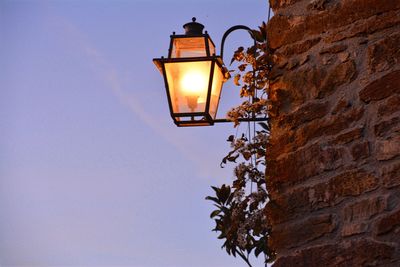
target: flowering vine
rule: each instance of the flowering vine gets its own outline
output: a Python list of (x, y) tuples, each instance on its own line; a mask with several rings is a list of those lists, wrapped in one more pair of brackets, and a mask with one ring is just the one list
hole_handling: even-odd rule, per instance
[[(235, 163), (233, 184), (228, 185), (224, 184), (220, 187), (212, 186), (215, 195), (206, 197), (206, 199), (212, 201), (216, 209), (209, 215), (217, 223), (213, 230), (219, 233), (218, 238), (225, 240), (222, 246), (229, 255), (241, 257), (251, 267), (249, 257), (253, 252), (256, 257), (263, 253), (266, 262), (272, 261), (276, 255), (268, 246), (268, 239), (270, 231), (265, 211), (265, 206), (268, 201), (268, 193), (265, 178), (266, 163), (265, 158), (269, 132), (268, 121), (260, 123), (247, 123), (246, 131), (238, 136), (230, 135), (227, 140), (230, 144), (231, 149), (221, 162), (221, 168), (228, 163)], [(252, 35), (256, 40), (255, 45), (245, 49), (241, 46), (235, 51), (231, 64), (236, 61), (238, 65), (234, 75), (234, 84), (240, 87), (240, 97), (247, 98), (241, 105), (233, 108), (228, 112), (227, 117), (234, 122), (234, 127), (238, 127), (242, 123), (240, 119), (255, 118), (268, 118), (268, 106), (267, 91), (269, 87), (269, 74), (272, 61), (267, 44), (266, 31), (266, 24), (262, 23), (258, 30), (252, 30)]]

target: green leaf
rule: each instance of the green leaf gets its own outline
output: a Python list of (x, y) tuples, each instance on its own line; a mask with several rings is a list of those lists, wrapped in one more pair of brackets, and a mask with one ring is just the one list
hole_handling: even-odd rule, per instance
[(226, 156), (225, 158), (223, 158), (220, 164), (220, 167), (223, 168), (224, 168), (224, 164), (225, 166), (227, 162)]
[(231, 256), (230, 248), (229, 250), (228, 246), (225, 246), (226, 250), (229, 256), (230, 254)]
[(220, 190), (218, 187), (213, 186), (210, 187), (215, 191), (215, 192), (217, 195)]
[(223, 233), (222, 233), (216, 238), (221, 239), (226, 238), (226, 235)]
[(220, 204), (220, 203), (219, 199), (215, 197), (208, 196), (204, 199), (214, 201), (216, 203)]
[(237, 180), (233, 181), (233, 187), (237, 189), (240, 189), (245, 186), (245, 181), (241, 179), (239, 180)]
[(270, 128), (268, 124), (263, 122), (259, 122), (261, 123), (258, 123), (262, 128), (268, 131), (270, 131)]
[(219, 215), (221, 211), (219, 210), (215, 210), (210, 214), (210, 218), (214, 218), (215, 216)]
[(239, 156), (239, 153), (238, 155), (232, 156), (227, 158), (228, 161), (232, 162), (236, 162), (236, 161)]
[(232, 254), (235, 258), (236, 256), (236, 249), (232, 249)]
[[(214, 231), (223, 243), (222, 247), (230, 255), (238, 255), (246, 262), (249, 255), (253, 253), (257, 256), (264, 253), (267, 261), (273, 259), (275, 254), (269, 250), (267, 241), (270, 231), (264, 223), (264, 218), (258, 217), (250, 229), (246, 226), (245, 233), (247, 244), (243, 249), (239, 247), (238, 240), (239, 229), (246, 219), (263, 210), (268, 200), (265, 176), (266, 157), (267, 153), (265, 141), (269, 137), (270, 127), (267, 117), (265, 122), (259, 123), (257, 134), (250, 134), (248, 138), (244, 131), (231, 135), (227, 139), (231, 147), (230, 152), (221, 160), (221, 167), (228, 163), (236, 163), (235, 178), (231, 183), (212, 188), (216, 196), (210, 196), (205, 199), (213, 201), (213, 209), (210, 216), (215, 223)], [(247, 118), (253, 114), (257, 117), (265, 116), (267, 109), (265, 103), (267, 103), (266, 95), (269, 85), (269, 77), (272, 65), (272, 57), (266, 42), (266, 25), (264, 22), (258, 29), (251, 32), (256, 40), (257, 44), (247, 48), (239, 47), (235, 52), (231, 62), (236, 61), (236, 70), (231, 74), (235, 85), (240, 86), (237, 91), (243, 97), (251, 97), (252, 100), (243, 101), (241, 105), (233, 108), (228, 112), (227, 117), (234, 122), (234, 127), (238, 126), (240, 118)], [(244, 190), (243, 198), (239, 199), (234, 198), (236, 190), (246, 189), (253, 181), (257, 186), (257, 191), (265, 193), (257, 195), (257, 199), (253, 199), (250, 191)], [(256, 162), (254, 166), (248, 161), (254, 156)], [(256, 72), (249, 71), (252, 66)], [(239, 166), (239, 162), (244, 166)]]
[(217, 196), (221, 202), (221, 203), (225, 204), (231, 192), (230, 186), (223, 185), (220, 190), (218, 194), (217, 195)]
[(244, 72), (247, 66), (246, 62), (245, 64), (242, 64), (238, 66), (238, 69), (243, 72), (243, 70)]
[(254, 253), (257, 258), (262, 251), (263, 253), (263, 249), (259, 246), (258, 245), (255, 249)]
[(249, 160), (251, 157), (251, 153), (248, 151), (244, 151), (242, 154), (245, 159), (245, 160)]
[(234, 195), (232, 194), (234, 193), (230, 194), (226, 202), (226, 205), (230, 205), (231, 201), (232, 202)]
[(222, 209), (223, 206), (220, 204), (213, 204), (216, 208), (221, 209)]
[(241, 75), (240, 74), (236, 74), (234, 77), (234, 83), (236, 86), (240, 86), (239, 79), (240, 81)]
[(253, 248), (250, 244), (249, 246), (247, 246), (246, 250), (248, 255), (249, 254), (250, 254), (253, 249)]
[(258, 205), (258, 202), (252, 202), (249, 207), (250, 212), (251, 212), (257, 209)]

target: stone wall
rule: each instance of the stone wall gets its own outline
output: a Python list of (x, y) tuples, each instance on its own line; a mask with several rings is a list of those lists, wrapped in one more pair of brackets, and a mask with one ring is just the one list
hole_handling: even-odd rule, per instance
[(400, 0), (269, 0), (275, 15), (269, 22), (268, 33), (270, 45), (274, 52), (275, 64), (272, 73), (272, 85), (270, 90), (272, 131), (267, 158), (267, 180), (272, 199), (267, 208), (272, 230), (270, 245), (276, 250), (278, 257), (274, 266), (400, 266)]

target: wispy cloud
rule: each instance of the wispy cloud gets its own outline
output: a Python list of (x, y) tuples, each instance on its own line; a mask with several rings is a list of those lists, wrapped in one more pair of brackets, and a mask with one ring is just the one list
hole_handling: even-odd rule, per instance
[[(67, 37), (72, 40), (77, 44), (77, 48), (81, 50), (92, 66), (94, 71), (103, 80), (114, 96), (118, 99), (120, 103), (128, 108), (148, 127), (154, 130), (156, 134), (160, 136), (171, 145), (175, 147), (186, 158), (193, 162), (198, 168), (198, 173), (208, 176), (213, 173), (211, 170), (218, 167), (218, 162), (210, 161), (209, 157), (203, 147), (195, 144), (193, 140), (184, 135), (184, 132), (179, 132), (160, 121), (146, 110), (143, 104), (146, 101), (141, 101), (140, 94), (134, 94), (125, 89), (125, 86), (131, 86), (123, 84), (121, 77), (116, 68), (106, 60), (105, 56), (100, 52), (84, 33), (75, 26), (64, 19), (59, 19), (65, 30)], [(169, 121), (167, 123), (173, 123)]]

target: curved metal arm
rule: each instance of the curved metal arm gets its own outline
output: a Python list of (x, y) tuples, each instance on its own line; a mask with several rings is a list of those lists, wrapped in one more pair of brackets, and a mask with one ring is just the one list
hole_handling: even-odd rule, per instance
[[(223, 63), (224, 62), (223, 58), (223, 54), (225, 41), (228, 35), (234, 31), (239, 30), (246, 30), (250, 35), (254, 42), (254, 46), (256, 46), (257, 42), (251, 28), (248, 27), (243, 25), (237, 25), (228, 29), (224, 34), (222, 38), (220, 55), (222, 59)], [(239, 121), (248, 122), (262, 121), (266, 121), (269, 119), (265, 117), (263, 118), (256, 118), (254, 112), (253, 113), (253, 117), (251, 118), (243, 118), (239, 119)], [(230, 120), (226, 119), (214, 119), (214, 123), (220, 123), (231, 122)], [(253, 68), (253, 76), (255, 71)], [(253, 52), (256, 53), (256, 50)]]
[(253, 34), (252, 29), (249, 28), (249, 27), (242, 25), (237, 25), (228, 29), (224, 34), (222, 38), (221, 44), (221, 48), (220, 55), (223, 61), (223, 52), (224, 48), (225, 40), (230, 33), (236, 30), (245, 30), (249, 33), (251, 37), (254, 41), (254, 45), (256, 45), (256, 40)]

